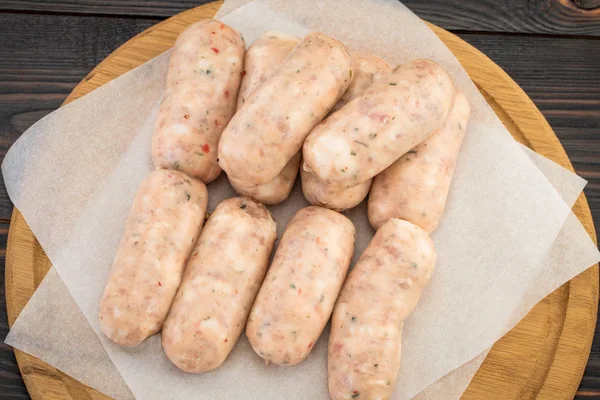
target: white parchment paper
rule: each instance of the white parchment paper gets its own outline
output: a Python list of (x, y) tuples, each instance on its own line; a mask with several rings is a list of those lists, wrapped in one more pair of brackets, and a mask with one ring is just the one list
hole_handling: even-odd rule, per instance
[[(496, 118), (455, 58), (420, 20), (401, 5), (393, 0), (305, 2), (254, 1), (243, 6), (227, 0), (226, 6), (236, 10), (222, 19), (241, 31), (249, 44), (252, 38), (273, 27), (297, 36), (317, 29), (344, 41), (353, 50), (374, 52), (393, 64), (424, 57), (432, 58), (444, 65), (473, 105), (473, 114), (458, 164), (444, 220), (433, 236), (438, 255), (437, 270), (417, 309), (405, 324), (402, 370), (395, 398), (410, 398), (486, 350), (541, 298), (530, 294), (530, 288), (546, 278), (544, 288), (555, 288), (599, 259), (594, 246), (584, 246), (580, 265), (560, 265), (561, 275), (547, 273), (547, 258), (557, 246), (552, 246), (570, 212), (569, 207)], [(5, 158), (2, 169), (9, 195), (26, 219), (93, 331), (99, 333), (97, 317), (99, 300), (133, 196), (143, 177), (152, 169), (149, 152), (152, 127), (164, 85), (168, 55), (162, 55), (39, 121), (15, 143)], [(326, 373), (326, 331), (305, 363), (289, 368), (266, 366), (252, 351), (243, 337), (222, 367), (205, 375), (187, 375), (176, 369), (163, 354), (158, 335), (134, 349), (121, 349), (99, 334), (100, 341), (133, 394), (139, 399), (223, 399), (236, 398), (285, 399), (327, 398)], [(357, 228), (357, 257), (373, 235), (363, 205), (349, 212)], [(295, 210), (306, 204), (297, 185), (290, 199), (272, 210), (281, 231)], [(209, 209), (234, 193), (223, 177), (209, 186)], [(571, 260), (568, 246), (558, 246), (560, 259)], [(567, 232), (567, 244), (574, 234)]]

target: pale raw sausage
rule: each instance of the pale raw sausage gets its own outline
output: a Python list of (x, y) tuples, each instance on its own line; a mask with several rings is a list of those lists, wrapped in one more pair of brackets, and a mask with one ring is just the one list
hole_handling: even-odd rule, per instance
[(307, 357), (323, 330), (331, 314), (336, 299), (347, 271), (354, 249), (355, 229), (353, 223), (346, 217), (334, 211), (318, 207), (308, 207), (299, 210), (288, 225), (280, 242), (273, 261), (251, 311), (246, 330), (246, 334), (255, 352), (267, 361), (282, 365), (291, 365), (299, 363)]
[(355, 76), (348, 88), (334, 107), (331, 112), (335, 112), (355, 97), (363, 92), (376, 81), (377, 81), (388, 75), (392, 72), (392, 67), (384, 60), (372, 54), (357, 52), (353, 52), (352, 55), (355, 61)]
[[(273, 74), (300, 39), (286, 35), (273, 31), (269, 31), (264, 34), (251, 45), (247, 51), (244, 64), (245, 69), (238, 97), (237, 106), (238, 110), (250, 94), (254, 90)], [(298, 152), (286, 165), (278, 175), (267, 183), (257, 186), (247, 186), (241, 181), (228, 177), (232, 186), (239, 194), (251, 197), (265, 204), (274, 205), (282, 202), (288, 197), (294, 185), (301, 160), (301, 152)]]
[(268, 31), (253, 42), (246, 52), (244, 64), (244, 71), (237, 100), (237, 110), (241, 107), (252, 92), (271, 76), (299, 41), (297, 37), (287, 35), (274, 31)]
[(136, 195), (100, 304), (99, 321), (102, 332), (115, 343), (125, 346), (136, 346), (148, 337), (160, 330), (180, 283), (185, 263), (197, 239), (204, 220), (207, 204), (207, 190), (203, 183), (190, 178), (181, 172), (165, 170), (156, 170), (146, 177)]
[(403, 322), (416, 306), (422, 291), (429, 281), (434, 268), (436, 257), (434, 245), (426, 232), (409, 222), (393, 218), (381, 226), (349, 275), (342, 289), (333, 314), (328, 349), (328, 369), (329, 391), (332, 399), (389, 399), (392, 395), (400, 367), (402, 330)]
[(372, 182), (372, 178), (348, 189), (337, 190), (329, 188), (329, 185), (319, 179), (316, 175), (301, 168), (300, 174), (301, 176), (302, 189), (304, 196), (311, 204), (332, 209), (339, 212), (355, 207), (363, 201), (369, 192)]
[(311, 33), (298, 43), (274, 74), (255, 90), (251, 94), (226, 127), (219, 143), (219, 163), (228, 176), (248, 187), (261, 185), (270, 181), (278, 175), (289, 161), (301, 148), (304, 140), (312, 128), (325, 117), (350, 84), (354, 67), (354, 60), (341, 42), (320, 33)]
[(221, 365), (233, 348), (244, 328), (249, 311), (262, 282), (267, 268), (270, 254), (277, 236), (275, 222), (266, 207), (246, 197), (239, 197), (222, 201), (210, 216), (187, 265), (183, 280), (164, 325), (162, 336), (162, 345), (169, 359), (183, 371), (194, 373), (209, 371)]
[[(333, 189), (325, 182), (321, 180), (313, 173), (301, 168), (302, 189), (305, 197), (312, 205), (317, 205), (333, 209), (340, 212), (354, 207), (361, 203), (367, 195), (371, 186), (371, 178), (351, 188), (341, 190), (337, 189)], [(374, 55), (366, 53), (352, 53), (356, 63), (356, 71), (354, 79), (347, 90), (332, 111), (338, 110), (350, 100), (358, 95), (368, 88), (372, 83), (382, 78), (391, 73), (392, 69), (385, 61)]]
[(429, 60), (417, 60), (397, 67), (392, 74), (376, 82), (360, 95), (356, 97), (313, 129), (307, 138), (303, 146), (304, 167), (331, 185), (332, 189), (347, 189), (372, 178), (439, 128), (447, 116), (453, 103), (455, 90), (452, 81), (444, 69), (438, 64)]
[(301, 162), (301, 152), (298, 152), (288, 163), (280, 173), (272, 180), (262, 185), (251, 187), (247, 187), (233, 179), (229, 178), (230, 183), (237, 193), (247, 196), (268, 205), (275, 205), (280, 203), (287, 199), (292, 190), (296, 180)]
[(217, 146), (222, 132), (234, 113), (237, 95), (242, 73), (245, 49), (243, 40), (239, 33), (227, 25), (215, 20), (203, 20), (192, 25), (182, 32), (177, 39), (170, 60), (165, 93), (159, 109), (152, 141), (152, 157), (155, 167), (180, 170), (207, 183), (213, 181), (221, 172), (217, 159)]
[(429, 233), (433, 232), (438, 226), (444, 211), (457, 159), (464, 137), (470, 113), (470, 105), (463, 93), (457, 92), (455, 103), (443, 126), (423, 142), (396, 161), (374, 179), (368, 202), (368, 215), (371, 225), (376, 229), (389, 218), (400, 218), (414, 223)]

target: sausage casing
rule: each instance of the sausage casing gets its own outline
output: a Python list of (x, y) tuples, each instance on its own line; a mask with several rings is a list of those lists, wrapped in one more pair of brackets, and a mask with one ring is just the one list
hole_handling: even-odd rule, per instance
[(423, 142), (396, 161), (374, 179), (368, 203), (368, 215), (371, 225), (376, 229), (389, 218), (399, 218), (412, 222), (429, 233), (433, 232), (438, 226), (444, 211), (458, 155), (463, 141), (470, 112), (470, 106), (466, 97), (458, 91), (454, 105), (442, 127), (435, 132)]
[(244, 72), (239, 91), (237, 101), (237, 109), (240, 109), (252, 92), (271, 76), (299, 41), (297, 37), (287, 35), (274, 31), (268, 31), (253, 42), (246, 52), (244, 64)]
[(115, 343), (125, 346), (136, 346), (148, 337), (161, 329), (180, 282), (185, 264), (197, 239), (204, 220), (207, 204), (207, 190), (203, 183), (195, 180), (178, 171), (156, 170), (146, 177), (136, 195), (103, 295), (100, 306), (99, 321), (102, 332)]
[[(326, 182), (321, 180), (313, 173), (301, 168), (302, 189), (305, 197), (311, 204), (326, 207), (340, 212), (354, 207), (361, 203), (366, 197), (371, 186), (371, 179), (361, 183), (348, 189), (332, 189)], [(366, 53), (353, 53), (356, 65), (356, 71), (355, 76), (349, 87), (332, 111), (336, 111), (352, 99), (364, 91), (374, 82), (382, 78), (391, 73), (392, 69), (385, 61), (374, 55)]]
[[(253, 43), (246, 52), (245, 63), (245, 72), (238, 95), (237, 108), (239, 109), (251, 93), (274, 73), (293, 48), (300, 41), (296, 37), (285, 35), (278, 32), (270, 31), (264, 34)], [(265, 204), (273, 205), (281, 203), (288, 197), (294, 185), (298, 172), (301, 160), (301, 154), (299, 151), (286, 165), (280, 173), (270, 181), (264, 184), (256, 186), (247, 186), (242, 182), (228, 176), (229, 181), (234, 189), (240, 194), (250, 197)]]
[(329, 185), (322, 181), (314, 174), (301, 168), (300, 174), (301, 176), (302, 189), (304, 196), (311, 204), (332, 209), (339, 212), (355, 207), (365, 199), (371, 187), (372, 179), (366, 181), (347, 189), (338, 190), (329, 188)]
[(301, 162), (301, 152), (298, 152), (288, 163), (280, 173), (272, 180), (262, 185), (251, 187), (247, 187), (233, 179), (229, 178), (230, 183), (237, 193), (247, 196), (268, 205), (275, 205), (280, 203), (288, 198), (294, 186)]
[(422, 290), (429, 281), (434, 268), (436, 256), (433, 244), (427, 233), (415, 225), (399, 219), (391, 219), (381, 226), (349, 275), (342, 289), (333, 313), (328, 350), (328, 369), (329, 391), (332, 399), (389, 399), (392, 395), (400, 367), (402, 323), (416, 306)]
[(213, 181), (221, 172), (217, 159), (217, 146), (222, 132), (234, 113), (237, 94), (242, 74), (245, 48), (243, 40), (238, 32), (223, 23), (213, 20), (203, 20), (192, 25), (182, 32), (177, 39), (170, 60), (165, 93), (158, 114), (152, 141), (152, 157), (155, 167), (179, 170), (206, 183)]
[(392, 73), (392, 67), (385, 61), (379, 57), (369, 53), (353, 52), (352, 55), (355, 61), (355, 75), (347, 90), (333, 108), (331, 112), (334, 112), (338, 110), (355, 97), (363, 92), (375, 82)]
[(298, 43), (274, 74), (256, 89), (251, 94), (234, 116), (224, 131), (219, 144), (219, 164), (225, 170), (229, 177), (248, 186), (256, 186), (269, 182), (278, 175), (289, 161), (301, 148), (305, 138), (313, 127), (321, 121), (345, 91), (351, 80), (355, 62), (342, 43), (320, 33), (311, 33)]
[(311, 171), (334, 188), (343, 189), (352, 187), (373, 177), (386, 168), (405, 153), (427, 138), (433, 131), (440, 127), (447, 116), (454, 100), (454, 86), (448, 74), (439, 64), (429, 60), (417, 60), (399, 66), (388, 76), (381, 79), (314, 128), (307, 138), (303, 146), (304, 167)]
[(164, 325), (162, 336), (162, 345), (169, 359), (183, 371), (194, 373), (209, 371), (221, 365), (233, 348), (243, 330), (250, 309), (262, 282), (267, 268), (270, 254), (277, 236), (276, 224), (268, 210), (263, 205), (245, 197), (226, 199), (219, 204), (209, 218), (187, 265), (183, 280)]
[(299, 363), (306, 358), (322, 332), (330, 316), (337, 296), (348, 268), (354, 249), (355, 229), (353, 223), (346, 217), (334, 211), (318, 207), (308, 207), (299, 210), (289, 223), (282, 237), (273, 261), (253, 306), (246, 329), (246, 334), (255, 352), (268, 361), (281, 365), (291, 365)]

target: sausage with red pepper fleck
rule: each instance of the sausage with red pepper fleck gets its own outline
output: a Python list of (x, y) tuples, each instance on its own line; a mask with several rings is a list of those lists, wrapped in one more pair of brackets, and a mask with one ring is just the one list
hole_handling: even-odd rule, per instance
[(274, 179), (301, 148), (304, 140), (312, 128), (325, 117), (350, 84), (354, 67), (354, 60), (341, 42), (320, 33), (311, 33), (298, 43), (274, 74), (256, 89), (251, 94), (234, 116), (224, 131), (219, 144), (219, 163), (228, 176), (248, 187), (262, 185)]
[(301, 177), (302, 189), (305, 198), (313, 205), (329, 208), (339, 212), (355, 207), (363, 201), (369, 192), (372, 183), (372, 179), (368, 180), (348, 189), (338, 190), (332, 190), (326, 183), (322, 181), (313, 173), (301, 168), (300, 173)]
[(204, 220), (207, 204), (207, 189), (203, 183), (195, 180), (178, 171), (156, 170), (146, 177), (136, 195), (103, 295), (100, 306), (99, 321), (102, 332), (112, 341), (123, 346), (136, 346), (148, 337), (160, 330), (180, 283), (185, 263), (197, 239)]
[(356, 64), (355, 75), (348, 88), (334, 107), (331, 112), (335, 112), (341, 108), (356, 96), (362, 93), (375, 82), (392, 73), (392, 67), (384, 60), (379, 57), (369, 53), (353, 52), (352, 55)]
[(454, 86), (448, 74), (439, 64), (429, 60), (416, 60), (398, 67), (388, 76), (376, 82), (360, 95), (356, 97), (313, 129), (303, 145), (304, 168), (314, 173), (322, 180), (329, 184), (332, 189), (345, 189), (355, 186), (372, 178), (426, 138), (443, 124), (454, 101)]
[(248, 314), (265, 275), (270, 254), (277, 236), (276, 224), (268, 210), (262, 205), (245, 196), (222, 201), (210, 216), (187, 265), (183, 280), (164, 325), (162, 336), (162, 345), (169, 359), (179, 368), (186, 372), (195, 373), (209, 371), (221, 365), (233, 348), (243, 330)]
[(152, 157), (155, 167), (179, 170), (206, 183), (213, 181), (221, 172), (217, 159), (217, 146), (222, 132), (234, 113), (237, 95), (242, 73), (245, 49), (243, 40), (239, 33), (227, 25), (215, 20), (203, 20), (192, 25), (182, 32), (177, 39), (170, 60), (165, 93), (158, 114), (152, 141)]
[(368, 203), (368, 218), (375, 230), (389, 218), (400, 218), (414, 223), (429, 233), (433, 232), (438, 226), (444, 211), (458, 155), (463, 141), (470, 112), (470, 106), (466, 97), (458, 91), (452, 110), (441, 128), (419, 145), (396, 161), (374, 179)]
[(307, 357), (321, 334), (330, 316), (337, 296), (347, 271), (354, 249), (355, 229), (353, 223), (346, 217), (332, 210), (314, 206), (301, 209), (297, 212), (288, 225), (282, 237), (273, 261), (253, 306), (246, 329), (246, 335), (255, 352), (269, 362), (281, 365), (291, 365), (299, 363)]
[(240, 109), (252, 92), (272, 75), (299, 41), (297, 37), (287, 35), (274, 31), (268, 31), (253, 42), (246, 52), (245, 56), (244, 67), (245, 72), (241, 82), (237, 100), (237, 109)]
[(401, 351), (401, 341), (403, 322), (414, 309), (424, 288), (430, 280), (436, 260), (434, 245), (426, 232), (409, 222), (393, 218), (381, 226), (349, 275), (342, 289), (333, 313), (328, 349), (328, 369), (329, 391), (332, 399), (391, 399), (400, 367)]
[[(302, 189), (305, 197), (312, 204), (330, 208), (340, 212), (354, 207), (361, 203), (367, 195), (371, 186), (372, 179), (368, 180), (348, 189), (339, 190), (330, 188), (328, 184), (320, 179), (313, 173), (301, 168)], [(348, 89), (332, 110), (335, 111), (341, 108), (349, 101), (364, 91), (374, 82), (382, 78), (391, 73), (392, 69), (385, 61), (375, 55), (364, 53), (353, 53), (356, 63), (356, 71), (355, 76)]]
[[(273, 74), (294, 47), (300, 41), (296, 37), (285, 35), (277, 32), (269, 31), (256, 40), (247, 50), (245, 60), (245, 74), (242, 81), (238, 97), (237, 108), (239, 109), (251, 93)], [(295, 183), (301, 161), (301, 154), (299, 151), (275, 178), (264, 184), (256, 186), (246, 186), (243, 182), (228, 177), (233, 188), (240, 194), (251, 197), (265, 204), (274, 205), (282, 202), (288, 197)]]
[(251, 187), (247, 187), (233, 179), (229, 178), (229, 182), (237, 193), (247, 196), (268, 205), (275, 205), (280, 203), (288, 198), (294, 186), (301, 162), (301, 152), (298, 152), (288, 163), (280, 173), (272, 180), (262, 185)]

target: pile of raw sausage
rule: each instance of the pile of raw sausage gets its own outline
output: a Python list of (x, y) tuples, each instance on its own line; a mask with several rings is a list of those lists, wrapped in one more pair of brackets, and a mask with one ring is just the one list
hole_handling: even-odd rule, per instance
[[(100, 303), (100, 328), (111, 341), (124, 346), (135, 346), (162, 329), (162, 345), (168, 358), (181, 370), (192, 373), (206, 372), (222, 365), (244, 329), (253, 350), (267, 362), (292, 366), (306, 359), (331, 317), (332, 324), (328, 350), (329, 391), (333, 399), (390, 399), (399, 371), (403, 322), (414, 309), (433, 272), (436, 256), (430, 236), (441, 220), (470, 113), (470, 105), (441, 66), (431, 60), (416, 60), (393, 68), (375, 55), (349, 52), (342, 43), (321, 33), (311, 33), (302, 39), (268, 31), (247, 49), (239, 32), (216, 20), (205, 20), (191, 25), (178, 37), (171, 56), (165, 93), (158, 113), (152, 143), (152, 159), (157, 169), (146, 177), (136, 196)], [(289, 196), (300, 170), (303, 194), (313, 206), (298, 210), (281, 238), (269, 269), (268, 264), (277, 236), (276, 223), (265, 206), (281, 203)], [(354, 224), (340, 212), (360, 204), (368, 195), (368, 218), (377, 232), (347, 277), (356, 235)], [(223, 171), (240, 196), (222, 201), (204, 224), (209, 193), (205, 187)]]

